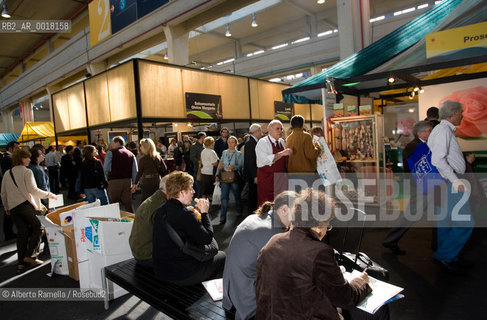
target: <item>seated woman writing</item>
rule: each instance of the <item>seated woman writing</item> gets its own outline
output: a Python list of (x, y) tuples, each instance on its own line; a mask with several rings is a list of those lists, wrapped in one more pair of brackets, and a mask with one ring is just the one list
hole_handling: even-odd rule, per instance
[(350, 282), (345, 280), (335, 260), (333, 248), (321, 241), (330, 228), (330, 222), (334, 216), (334, 201), (323, 192), (307, 189), (302, 191), (294, 203), (292, 214), (294, 215), (293, 228), (288, 232), (274, 235), (260, 252), (257, 260), (256, 299), (257, 304), (256, 319), (341, 319), (336, 307), (349, 308), (353, 307), (372, 291), (368, 284), (368, 276), (365, 272)]
[(189, 242), (193, 245), (201, 247), (211, 244), (213, 240), (213, 228), (208, 214), (209, 204), (207, 199), (197, 199), (197, 209), (190, 207), (194, 193), (192, 176), (184, 172), (176, 171), (167, 176), (166, 189), (168, 201), (156, 213), (154, 218), (153, 241), (153, 261), (155, 274), (160, 279), (181, 285), (193, 285), (209, 279), (222, 278), (225, 259), (225, 253), (220, 251), (207, 261), (201, 261), (191, 255), (184, 252), (180, 245), (175, 241), (175, 237), (179, 237), (183, 243)]

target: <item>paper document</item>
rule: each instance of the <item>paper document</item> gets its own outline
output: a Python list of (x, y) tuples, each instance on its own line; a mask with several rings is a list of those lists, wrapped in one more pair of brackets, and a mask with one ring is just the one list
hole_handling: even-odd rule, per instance
[(223, 299), (223, 283), (222, 278), (218, 278), (220, 279), (216, 279), (203, 282), (202, 283), (206, 290), (214, 301), (218, 301)]
[(48, 209), (61, 207), (64, 205), (63, 194), (57, 194), (56, 197), (57, 198), (56, 200), (49, 198), (48, 206), (50, 208)]
[[(372, 314), (374, 314), (379, 308), (387, 303), (400, 299), (404, 297), (404, 295), (399, 295), (403, 288), (384, 282), (369, 276), (369, 285), (373, 291), (360, 302), (356, 307), (360, 309)], [(362, 273), (356, 270), (351, 273), (346, 272), (343, 277), (349, 281), (357, 277)]]

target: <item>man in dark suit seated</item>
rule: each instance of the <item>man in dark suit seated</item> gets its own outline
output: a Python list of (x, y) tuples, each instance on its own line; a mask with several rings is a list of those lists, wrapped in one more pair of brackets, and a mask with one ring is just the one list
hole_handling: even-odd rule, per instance
[[(417, 210), (416, 201), (417, 203), (417, 191), (416, 184), (411, 175), (407, 175), (411, 172), (407, 159), (411, 157), (416, 148), (421, 142), (426, 143), (434, 125), (429, 121), (419, 121), (414, 125), (413, 132), (415, 138), (407, 144), (403, 152), (403, 165), (405, 176), (405, 178), (409, 179), (410, 185), (410, 192), (411, 194), (409, 202), (409, 208), (405, 210)], [(391, 249), (394, 254), (405, 254), (405, 251), (401, 250), (398, 245), (399, 241), (413, 223), (414, 222), (408, 221), (405, 217), (401, 217), (397, 222), (396, 227), (392, 228), (382, 243), (384, 247)], [(423, 205), (426, 205), (427, 201), (423, 201)], [(411, 212), (412, 214), (416, 212)]]
[(255, 149), (258, 141), (262, 135), (262, 130), (260, 125), (255, 123), (250, 126), (249, 131), (250, 136), (245, 143), (244, 154), (244, 171), (247, 182), (249, 187), (247, 203), (249, 214), (253, 213), (253, 211), (257, 209), (257, 171), (256, 156)]

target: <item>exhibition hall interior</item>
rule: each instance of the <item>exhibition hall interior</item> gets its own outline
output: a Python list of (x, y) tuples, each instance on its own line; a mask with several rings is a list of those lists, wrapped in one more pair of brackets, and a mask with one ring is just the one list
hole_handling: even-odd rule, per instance
[(469, 0), (0, 0), (0, 309), (5, 318), (63, 319), (476, 319), (485, 313), (487, 230), (487, 0)]

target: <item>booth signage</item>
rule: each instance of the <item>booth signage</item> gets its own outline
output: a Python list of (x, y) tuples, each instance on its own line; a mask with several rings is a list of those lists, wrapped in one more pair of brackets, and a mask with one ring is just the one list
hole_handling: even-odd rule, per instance
[(188, 119), (222, 119), (222, 101), (220, 95), (216, 95), (196, 93), (185, 93), (186, 103), (186, 114)]
[(487, 22), (483, 22), (462, 27), (426, 34), (426, 52), (427, 58), (431, 58), (435, 56), (451, 54), (455, 54), (456, 59), (466, 56), (470, 56), (476, 52), (485, 52), (487, 49)]
[(90, 35), (90, 46), (93, 46), (111, 35), (110, 3), (110, 0), (100, 0), (96, 1), (92, 1), (89, 5), (89, 13)]
[(283, 121), (289, 121), (293, 115), (294, 105), (293, 103), (286, 103), (279, 101), (274, 101), (274, 108), (275, 112), (274, 118)]

